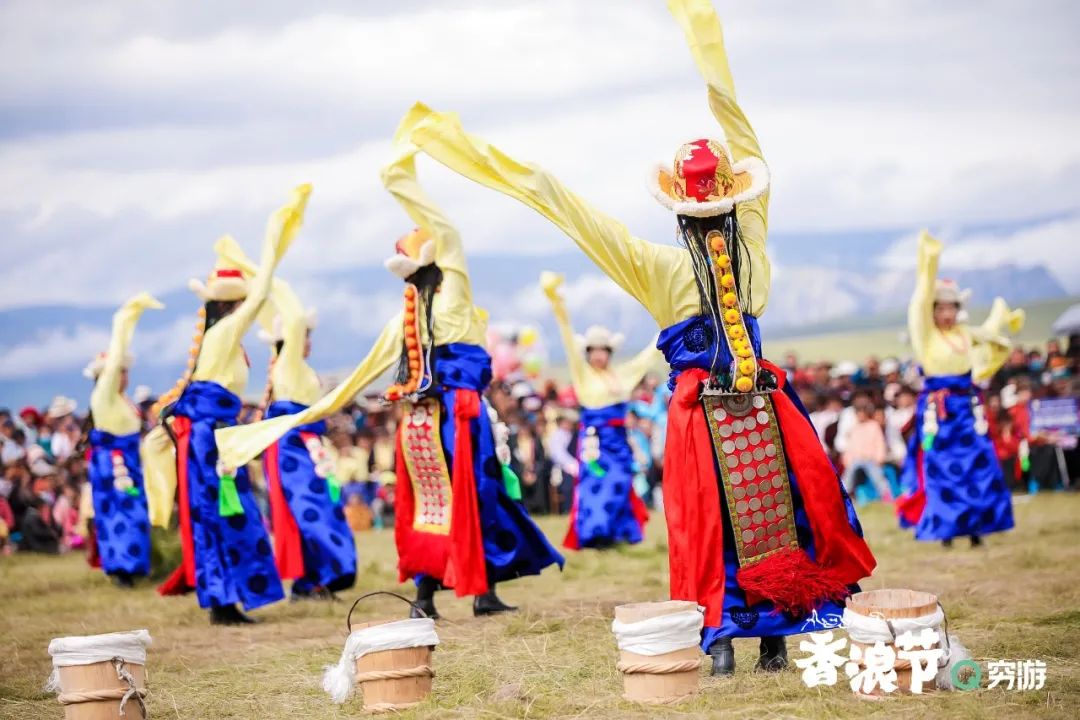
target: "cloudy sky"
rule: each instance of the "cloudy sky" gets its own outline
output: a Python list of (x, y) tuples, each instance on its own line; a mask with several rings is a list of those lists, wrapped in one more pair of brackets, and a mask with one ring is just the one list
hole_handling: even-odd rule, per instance
[[(0, 10), (0, 205), (0, 310), (47, 304), (108, 305), (142, 289), (165, 294), (208, 270), (213, 239), (228, 231), (254, 252), (267, 215), (299, 181), (315, 184), (305, 231), (280, 271), (310, 293), (319, 293), (318, 274), (377, 264), (409, 222), (377, 182), (398, 117), (416, 99), (461, 113), (465, 125), (521, 158), (541, 162), (586, 197), (648, 239), (671, 241), (671, 220), (645, 192), (645, 170), (657, 159), (670, 157), (679, 143), (714, 131), (701, 83), (675, 24), (660, 0), (525, 0), (242, 2), (4, 0)], [(946, 262), (1046, 264), (1068, 292), (1080, 293), (1080, 138), (1079, 4), (1072, 2), (823, 0), (718, 1), (741, 102), (758, 133), (774, 178), (771, 229), (777, 235), (886, 231), (896, 238), (875, 266), (908, 267), (915, 229), (927, 223), (953, 242)], [(421, 166), (424, 181), (463, 231), (472, 255), (566, 253), (570, 243), (530, 212), (428, 163)]]

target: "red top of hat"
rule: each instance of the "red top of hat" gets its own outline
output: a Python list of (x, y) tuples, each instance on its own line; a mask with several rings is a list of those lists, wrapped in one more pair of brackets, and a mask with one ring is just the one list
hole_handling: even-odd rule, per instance
[[(687, 144), (691, 152), (682, 159), (679, 169), (685, 181), (685, 193), (699, 202), (706, 202), (728, 194), (734, 182), (728, 159), (720, 157), (707, 139), (699, 139)], [(718, 169), (725, 168), (726, 172), (718, 174)]]

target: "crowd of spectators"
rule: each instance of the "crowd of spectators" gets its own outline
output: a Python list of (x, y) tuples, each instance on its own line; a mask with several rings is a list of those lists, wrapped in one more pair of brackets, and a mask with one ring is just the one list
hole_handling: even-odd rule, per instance
[[(893, 499), (899, 492), (899, 470), (903, 466), (921, 378), (911, 361), (870, 357), (861, 366), (851, 362), (802, 364), (790, 353), (781, 363), (846, 485), (858, 502)], [(28, 406), (16, 414), (0, 408), (0, 554), (20, 550), (53, 553), (81, 548), (86, 543), (89, 500), (85, 454), (89, 422), (71, 398), (58, 397), (43, 411)], [(1053, 340), (1043, 350), (1015, 350), (986, 388), (985, 401), (990, 430), (1007, 481), (1017, 493), (1070, 487), (1070, 477), (1080, 477), (1080, 461), (1076, 435), (1040, 431), (1032, 427), (1032, 400), (1080, 397), (1080, 342), (1066, 352)], [(572, 388), (553, 381), (536, 381), (520, 373), (493, 382), (487, 398), (509, 428), (513, 467), (522, 483), (523, 501), (532, 514), (564, 514), (569, 511), (577, 469), (576, 458), (578, 407)], [(335, 478), (342, 487), (347, 516), (355, 531), (393, 526), (396, 410), (373, 397), (362, 398), (328, 421), (328, 439), (337, 453)], [(661, 509), (664, 436), (669, 391), (664, 377), (652, 373), (634, 390), (626, 425), (636, 461), (635, 489), (651, 508)], [(252, 463), (253, 483), (265, 504), (265, 488), (259, 463)], [(247, 405), (241, 422), (254, 419), (259, 409)], [(153, 399), (139, 398), (145, 412)]]

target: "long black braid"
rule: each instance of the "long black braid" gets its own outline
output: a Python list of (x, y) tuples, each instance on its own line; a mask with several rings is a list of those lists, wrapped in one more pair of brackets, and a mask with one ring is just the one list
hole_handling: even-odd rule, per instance
[(715, 379), (727, 373), (728, 368), (720, 368), (721, 347), (719, 334), (723, 332), (721, 294), (712, 265), (708, 236), (711, 232), (720, 232), (724, 237), (731, 263), (730, 270), (734, 277), (741, 296), (745, 287), (745, 297), (741, 297), (747, 308), (752, 306), (752, 264), (749, 260), (747, 247), (741, 233), (735, 209), (725, 214), (705, 218), (677, 215), (680, 233), (680, 241), (690, 253), (702, 313), (710, 317), (713, 322), (714, 344), (709, 370), (711, 378)]
[[(434, 321), (433, 303), (436, 292), (443, 282), (443, 271), (433, 263), (422, 267), (406, 279), (407, 283), (414, 285), (417, 289), (417, 310), (422, 319), (426, 333), (421, 333), (421, 351), (424, 369), (434, 380)], [(402, 351), (394, 376), (395, 382), (401, 384), (407, 383), (410, 377), (409, 366), (408, 349), (403, 340)], [(421, 385), (424, 378), (420, 378)]]

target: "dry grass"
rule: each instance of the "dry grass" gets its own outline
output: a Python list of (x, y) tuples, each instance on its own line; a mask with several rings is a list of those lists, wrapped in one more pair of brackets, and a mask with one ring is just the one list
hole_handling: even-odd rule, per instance
[[(468, 602), (439, 594), (441, 644), (435, 656), (438, 672), (433, 699), (404, 718), (893, 717), (964, 719), (1010, 717), (1076, 717), (1080, 699), (1080, 497), (1056, 493), (1017, 503), (1017, 531), (989, 539), (987, 548), (971, 551), (961, 542), (951, 552), (934, 545), (917, 545), (894, 527), (888, 508), (870, 507), (860, 513), (881, 567), (866, 587), (910, 587), (940, 594), (955, 630), (979, 660), (1040, 658), (1048, 663), (1048, 683), (1042, 692), (987, 690), (865, 703), (855, 699), (842, 687), (808, 690), (794, 670), (773, 676), (751, 672), (756, 642), (736, 641), (739, 669), (734, 678), (719, 680), (703, 677), (700, 697), (674, 708), (640, 708), (622, 701), (609, 620), (617, 603), (666, 598), (667, 564), (663, 519), (654, 519), (645, 545), (603, 553), (589, 552), (570, 556), (566, 569), (504, 585), (502, 595), (524, 609), (520, 614), (495, 619), (473, 620)], [(155, 639), (150, 660), (153, 718), (232, 718), (335, 718), (361, 715), (358, 699), (337, 708), (318, 689), (321, 667), (337, 660), (344, 639), (346, 604), (281, 604), (258, 613), (264, 622), (251, 629), (212, 629), (192, 598), (160, 599), (148, 585), (128, 594), (112, 588), (100, 574), (89, 570), (78, 555), (57, 559), (22, 556), (0, 561), (0, 718), (60, 718), (59, 706), (39, 689), (50, 668), (46, 648), (51, 637), (147, 627)], [(359, 535), (362, 558), (359, 589), (395, 588), (394, 555), (391, 532)], [(402, 616), (397, 601), (379, 600), (364, 616)], [(551, 537), (561, 537), (565, 521), (555, 518), (540, 521)]]

